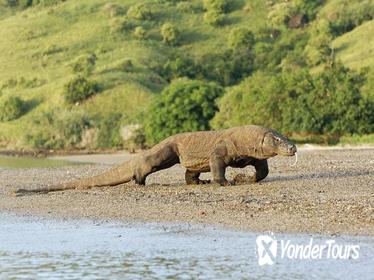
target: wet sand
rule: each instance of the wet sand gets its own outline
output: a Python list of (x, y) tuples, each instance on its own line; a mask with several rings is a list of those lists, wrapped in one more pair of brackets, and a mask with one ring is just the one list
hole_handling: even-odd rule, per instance
[[(312, 149), (304, 148), (299, 153), (299, 163), (295, 166), (290, 166), (295, 159), (278, 157), (269, 160), (270, 174), (262, 183), (224, 187), (213, 185), (185, 186), (184, 181), (184, 169), (178, 166), (148, 176), (146, 186), (137, 186), (131, 183), (115, 187), (96, 188), (88, 190), (76, 190), (21, 197), (14, 197), (8, 194), (18, 188), (30, 189), (97, 174), (132, 156), (126, 154), (65, 156), (61, 158), (89, 162), (99, 162), (99, 165), (84, 165), (56, 168), (0, 169), (0, 212), (58, 218), (83, 218), (103, 220), (148, 221), (166, 222), (201, 223), (253, 231), (270, 231), (275, 232), (374, 235), (374, 148), (356, 149)], [(228, 178), (232, 178), (235, 174), (253, 172), (252, 168), (248, 167), (244, 169), (228, 169)], [(211, 174), (206, 174), (202, 177), (209, 178)]]

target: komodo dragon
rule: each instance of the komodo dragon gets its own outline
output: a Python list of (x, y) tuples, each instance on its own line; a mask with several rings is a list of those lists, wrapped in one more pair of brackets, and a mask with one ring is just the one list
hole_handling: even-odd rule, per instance
[(296, 154), (296, 146), (279, 133), (271, 129), (265, 128), (259, 126), (249, 125), (217, 131), (206, 131), (183, 133), (169, 137), (153, 147), (134, 158), (100, 175), (70, 182), (55, 186), (31, 190), (18, 189), (15, 195), (22, 195), (30, 193), (45, 193), (53, 191), (60, 191), (70, 189), (85, 189), (93, 187), (114, 186), (134, 180), (137, 184), (144, 185), (149, 174), (168, 168), (179, 163), (186, 168), (185, 179), (187, 184), (201, 184), (210, 182), (199, 179), (200, 173), (212, 171), (213, 182), (223, 185), (230, 184), (225, 177), (226, 167), (242, 168), (249, 165), (254, 166), (256, 171), (250, 181), (257, 182), (264, 179), (269, 173), (267, 159), (277, 155), (292, 156)]

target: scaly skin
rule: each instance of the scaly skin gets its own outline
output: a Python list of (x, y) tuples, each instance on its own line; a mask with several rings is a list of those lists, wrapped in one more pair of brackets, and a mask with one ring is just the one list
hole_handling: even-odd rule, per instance
[(100, 175), (47, 188), (32, 190), (18, 189), (15, 195), (22, 195), (32, 193), (45, 193), (53, 191), (60, 191), (70, 189), (85, 189), (95, 187), (119, 185), (134, 180), (138, 184), (144, 185), (148, 175), (179, 163), (186, 168), (186, 184), (199, 184), (210, 183), (199, 179), (200, 173), (212, 171), (213, 182), (224, 186), (229, 184), (225, 176), (225, 170), (227, 166), (242, 168), (249, 165), (253, 165), (257, 171), (251, 181), (256, 182), (264, 179), (269, 173), (267, 159), (277, 155), (292, 156), (296, 153), (296, 146), (276, 131), (258, 126), (249, 125), (218, 131), (207, 131), (183, 133), (171, 136), (135, 158), (120, 165)]

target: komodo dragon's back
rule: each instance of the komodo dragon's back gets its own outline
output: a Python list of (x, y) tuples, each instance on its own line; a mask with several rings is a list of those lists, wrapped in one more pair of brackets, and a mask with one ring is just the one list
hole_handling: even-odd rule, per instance
[[(177, 145), (179, 153), (180, 162), (182, 166), (190, 170), (209, 171), (209, 162), (212, 153), (219, 143), (230, 141), (234, 149), (238, 152), (246, 153), (249, 146), (251, 148), (263, 139), (265, 133), (269, 132), (269, 129), (253, 125), (247, 125), (249, 126), (236, 127), (218, 131), (204, 131), (183, 133), (173, 136), (174, 140)], [(242, 151), (242, 146), (245, 146), (246, 151)]]
[(209, 164), (209, 156), (211, 153), (214, 146), (222, 140), (223, 135), (222, 131), (199, 131), (201, 132), (189, 133), (185, 133), (179, 134), (174, 136), (175, 141), (179, 153), (179, 157), (181, 165), (186, 168), (195, 170), (203, 168)]

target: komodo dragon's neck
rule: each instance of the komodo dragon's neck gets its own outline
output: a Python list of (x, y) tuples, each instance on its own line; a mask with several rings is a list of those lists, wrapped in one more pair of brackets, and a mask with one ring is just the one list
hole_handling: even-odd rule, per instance
[(234, 151), (230, 152), (239, 156), (250, 156), (261, 159), (269, 158), (271, 156), (264, 153), (263, 147), (265, 134), (270, 131), (262, 127), (254, 126), (246, 126), (244, 127), (239, 127), (232, 131), (231, 139), (233, 139), (232, 143), (232, 147), (229, 147)]

